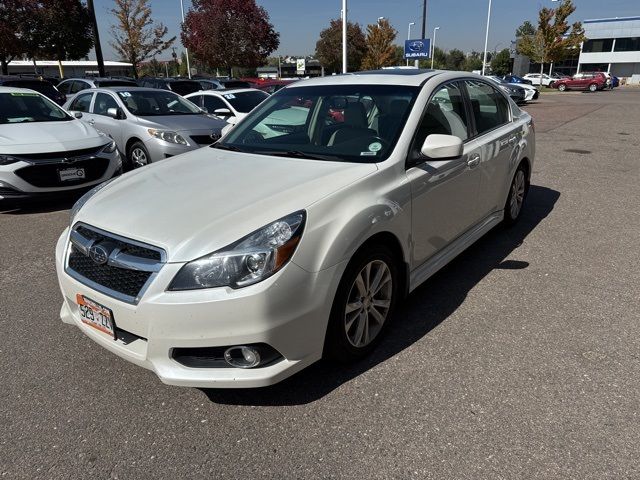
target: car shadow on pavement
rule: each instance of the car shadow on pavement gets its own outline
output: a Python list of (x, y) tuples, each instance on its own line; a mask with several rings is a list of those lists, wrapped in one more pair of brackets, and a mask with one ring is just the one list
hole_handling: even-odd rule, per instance
[(544, 187), (531, 185), (525, 209), (519, 223), (510, 228), (498, 226), (430, 279), (411, 293), (397, 313), (384, 338), (370, 356), (352, 365), (341, 365), (320, 361), (280, 383), (273, 386), (254, 389), (202, 389), (210, 401), (221, 404), (262, 406), (300, 405), (312, 402), (326, 395), (338, 387), (397, 354), (418, 341), (451, 315), (464, 301), (469, 291), (494, 269), (522, 269), (528, 267), (528, 262), (510, 259), (505, 260), (551, 212), (560, 195), (557, 191)]
[(66, 210), (70, 209), (78, 199), (85, 191), (61, 196), (57, 196), (44, 199), (30, 199), (22, 201), (14, 201), (6, 200), (0, 201), (0, 215), (18, 215), (42, 213), (49, 213), (57, 211)]

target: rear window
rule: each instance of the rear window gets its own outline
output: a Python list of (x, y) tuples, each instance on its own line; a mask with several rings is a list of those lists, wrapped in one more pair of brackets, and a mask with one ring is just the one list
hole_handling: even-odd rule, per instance
[(243, 113), (247, 113), (252, 110), (269, 96), (266, 92), (257, 90), (253, 91), (223, 94), (225, 98), (233, 107), (237, 111)]
[(170, 88), (173, 92), (177, 93), (182, 96), (202, 90), (200, 83), (195, 81), (174, 81), (170, 83)]
[(17, 81), (12, 81), (4, 82), (3, 85), (9, 87), (25, 88), (34, 90), (41, 93), (48, 95), (55, 94), (56, 90), (50, 83), (43, 81), (15, 80)]
[(98, 87), (108, 87), (129, 86), (137, 86), (136, 82), (125, 80), (104, 80), (102, 81), (97, 81), (95, 82)]

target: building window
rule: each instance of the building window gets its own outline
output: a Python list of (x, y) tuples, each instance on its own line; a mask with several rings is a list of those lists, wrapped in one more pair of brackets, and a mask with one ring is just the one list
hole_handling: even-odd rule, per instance
[(583, 48), (583, 53), (588, 53), (611, 52), (613, 44), (613, 39), (595, 39), (593, 40), (588, 40), (584, 43)]
[(615, 51), (617, 52), (640, 51), (640, 37), (630, 37), (628, 38), (620, 38), (616, 40)]

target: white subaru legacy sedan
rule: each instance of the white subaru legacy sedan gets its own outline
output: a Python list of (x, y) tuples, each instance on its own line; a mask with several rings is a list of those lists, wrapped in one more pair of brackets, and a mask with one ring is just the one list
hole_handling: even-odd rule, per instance
[[(328, 77), (293, 83), (266, 100), (212, 147), (190, 152), (102, 184), (81, 198), (71, 212), (70, 224), (59, 239), (56, 250), (57, 272), (64, 299), (60, 318), (76, 326), (98, 344), (129, 361), (154, 371), (164, 383), (201, 387), (257, 387), (276, 383), (324, 357), (340, 361), (355, 361), (370, 352), (383, 337), (397, 307), (410, 292), (498, 223), (512, 224), (520, 218), (529, 185), (535, 151), (533, 122), (490, 80), (468, 73), (412, 70), (384, 70)], [(300, 121), (301, 108), (307, 115)]]

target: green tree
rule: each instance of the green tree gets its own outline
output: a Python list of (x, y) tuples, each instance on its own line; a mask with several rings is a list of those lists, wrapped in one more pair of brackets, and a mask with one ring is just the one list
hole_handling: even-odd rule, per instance
[(510, 61), (511, 55), (509, 49), (503, 49), (494, 56), (491, 61), (491, 69), (494, 75), (502, 76), (507, 75), (510, 71)]
[[(342, 21), (339, 19), (332, 19), (328, 27), (320, 32), (320, 37), (316, 44), (315, 56), (325, 68), (329, 72), (333, 72), (338, 73), (342, 71)], [(349, 71), (356, 71), (360, 69), (362, 62), (367, 50), (366, 40), (363, 32), (359, 24), (347, 22), (347, 62)]]
[(168, 49), (174, 42), (176, 37), (165, 39), (169, 29), (161, 23), (156, 24), (151, 17), (152, 12), (147, 0), (115, 0), (116, 8), (111, 10), (117, 20), (117, 25), (111, 26), (111, 32), (114, 40), (111, 45), (122, 59), (132, 64), (132, 73), (136, 79), (138, 76), (138, 67), (140, 63)]
[[(433, 69), (444, 69), (448, 67), (446, 67), (447, 59), (447, 54), (440, 48), (436, 46), (434, 49), (433, 57)], [(421, 68), (431, 68), (431, 60), (422, 60), (419, 64)]]
[(383, 19), (374, 24), (367, 25), (367, 33), (366, 42), (367, 50), (362, 62), (362, 69), (366, 70), (379, 69), (383, 67), (395, 65), (395, 59), (396, 49), (393, 43), (395, 40), (398, 32), (392, 27), (387, 19)]
[(34, 26), (34, 20), (37, 9), (37, 4), (36, 0), (4, 0), (0, 2), (0, 60), (1, 70), (3, 75), (8, 75), (8, 63), (25, 53), (27, 48), (25, 43), (25, 39), (31, 37), (31, 31)]
[(448, 70), (454, 70), (459, 71), (463, 69), (465, 62), (465, 54), (461, 50), (457, 49), (453, 49), (446, 54), (445, 68)]
[(482, 54), (474, 51), (467, 55), (464, 65), (464, 70), (469, 71), (482, 70)]
[(516, 38), (520, 38), (528, 36), (535, 35), (536, 31), (536, 30), (532, 23), (528, 20), (523, 22), (523, 24), (519, 26), (516, 30), (515, 34)]
[(212, 67), (224, 67), (231, 75), (233, 67), (253, 70), (257, 67), (264, 64), (267, 59), (279, 46), (279, 34), (271, 23), (267, 11), (262, 7), (257, 5), (255, 0), (193, 0), (191, 10), (187, 13), (182, 29), (181, 37), (184, 44), (198, 61)]
[(577, 9), (570, 0), (563, 0), (557, 9), (542, 8), (539, 12), (538, 28), (535, 33), (523, 36), (518, 43), (518, 52), (541, 64), (541, 74), (544, 70), (544, 62), (560, 62), (576, 50), (585, 39), (584, 30), (580, 22), (574, 22), (571, 26), (566, 19)]
[(394, 58), (393, 65), (403, 65), (406, 61), (404, 57), (404, 48), (403, 46), (395, 45), (394, 48)]

